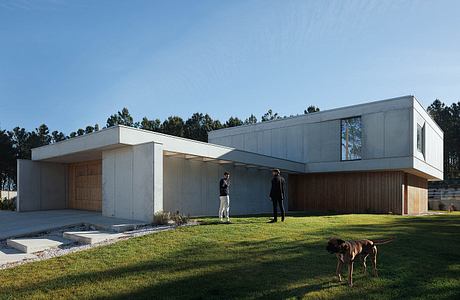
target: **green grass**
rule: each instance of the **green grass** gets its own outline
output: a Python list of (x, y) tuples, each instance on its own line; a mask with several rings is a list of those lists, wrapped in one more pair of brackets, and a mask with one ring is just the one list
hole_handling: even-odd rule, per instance
[[(207, 225), (194, 226), (123, 241), (115, 244), (44, 261), (24, 265), (16, 268), (0, 271), (0, 299), (19, 298), (34, 298), (51, 299), (66, 298), (130, 299), (134, 298), (227, 299), (283, 299), (287, 298), (336, 299), (348, 298), (361, 299), (460, 299), (460, 213), (439, 216), (407, 217), (380, 215), (290, 216), (285, 223), (267, 224), (267, 217), (233, 218), (234, 225), (217, 224), (215, 219), (202, 219)], [(325, 245), (329, 236), (338, 236), (349, 239), (397, 237), (397, 241), (379, 247), (378, 267), (380, 277), (363, 276), (360, 264), (355, 268), (354, 287), (350, 288), (343, 283), (338, 283), (334, 275), (336, 263), (335, 256), (326, 252)]]

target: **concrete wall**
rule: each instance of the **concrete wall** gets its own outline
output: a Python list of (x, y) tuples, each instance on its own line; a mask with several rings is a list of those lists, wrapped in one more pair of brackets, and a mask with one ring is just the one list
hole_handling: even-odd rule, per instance
[[(221, 130), (210, 134), (210, 142), (230, 146), (245, 150), (310, 164), (307, 171), (312, 172), (322, 172), (326, 166), (329, 170), (344, 171), (343, 167), (348, 167), (341, 160), (340, 132), (341, 128), (340, 119), (355, 116), (362, 116), (362, 160), (379, 160), (382, 169), (387, 168), (389, 163), (380, 159), (411, 157), (410, 141), (412, 136), (410, 119), (411, 111), (411, 104), (408, 98), (397, 100), (386, 108), (382, 105), (368, 104), (372, 109), (365, 105), (360, 106), (353, 109), (345, 108), (333, 111), (333, 113), (326, 112), (322, 115), (303, 116), (287, 120), (283, 120), (247, 127), (243, 130)], [(371, 163), (372, 168), (378, 167), (378, 162)], [(361, 163), (360, 168), (366, 168), (365, 164)], [(317, 163), (328, 163), (319, 165)]]
[(17, 210), (22, 211), (47, 210), (52, 209), (63, 209), (67, 208), (67, 174), (65, 164), (38, 162), (27, 160), (18, 160), (18, 187)]
[(103, 176), (102, 181), (103, 198), (102, 203), (102, 214), (105, 216), (110, 216), (151, 222), (155, 211), (163, 210), (163, 195), (162, 191), (163, 185), (163, 151), (162, 144), (150, 143), (133, 146), (127, 146), (123, 148), (103, 152), (102, 169)]
[(230, 216), (235, 215), (265, 213), (272, 211), (272, 205), (268, 197), (270, 186), (271, 175), (270, 171), (253, 168), (248, 168), (231, 164), (219, 164), (211, 162), (205, 162), (198, 160), (169, 157), (164, 157), (164, 207), (165, 211), (177, 211), (194, 216), (209, 216), (218, 214), (219, 203), (219, 193), (218, 184), (223, 175), (224, 171), (230, 172), (231, 176), (230, 199)]
[[(419, 176), (432, 179), (442, 179), (442, 165), (443, 137), (442, 132), (437, 125), (413, 96), (407, 96), (398, 98), (341, 108), (315, 113), (308, 115), (261, 123), (254, 125), (237, 127), (210, 132), (209, 137), (210, 142), (249, 151), (295, 161), (306, 163), (305, 172), (331, 172), (385, 170), (412, 170)], [(340, 119), (361, 116), (362, 124), (362, 159), (358, 161), (341, 161)], [(416, 120), (427, 124), (426, 137), (426, 158), (416, 153)]]
[[(414, 166), (419, 170), (423, 172), (436, 174), (439, 179), (443, 180), (443, 132), (435, 122), (431, 118), (421, 105), (416, 101), (412, 112), (413, 116), (413, 143)], [(421, 153), (417, 148), (417, 124), (419, 124), (425, 128), (425, 154)]]

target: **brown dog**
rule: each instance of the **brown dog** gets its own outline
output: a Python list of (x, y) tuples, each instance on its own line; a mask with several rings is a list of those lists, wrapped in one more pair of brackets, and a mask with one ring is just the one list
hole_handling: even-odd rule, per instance
[(331, 238), (326, 248), (330, 253), (336, 254), (338, 260), (336, 274), (340, 282), (342, 279), (341, 272), (343, 264), (348, 264), (348, 283), (350, 287), (353, 286), (352, 276), (353, 272), (353, 264), (356, 258), (361, 258), (364, 267), (364, 271), (366, 274), (366, 260), (369, 255), (372, 262), (374, 276), (378, 276), (376, 266), (377, 250), (376, 246), (388, 243), (394, 240), (394, 238), (373, 241), (368, 239), (352, 241), (346, 241), (336, 238)]

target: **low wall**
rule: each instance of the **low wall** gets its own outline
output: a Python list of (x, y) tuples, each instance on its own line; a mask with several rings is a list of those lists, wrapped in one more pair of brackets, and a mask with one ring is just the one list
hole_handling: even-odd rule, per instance
[(17, 195), (17, 211), (33, 211), (38, 210), (61, 209), (67, 208), (67, 177), (66, 164), (39, 162), (27, 160), (17, 160), (17, 167), (18, 188)]

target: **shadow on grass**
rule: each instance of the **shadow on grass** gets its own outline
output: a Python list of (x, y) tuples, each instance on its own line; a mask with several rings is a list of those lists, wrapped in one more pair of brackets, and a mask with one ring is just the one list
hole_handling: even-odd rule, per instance
[[(100, 291), (91, 296), (101, 299), (173, 298), (190, 299), (232, 299), (241, 298), (264, 299), (281, 299), (293, 297), (328, 297), (336, 299), (348, 298), (359, 299), (420, 298), (443, 299), (458, 299), (460, 295), (460, 253), (459, 216), (431, 216), (429, 217), (395, 218), (385, 224), (336, 224), (308, 232), (309, 237), (317, 235), (317, 239), (288, 239), (283, 236), (282, 227), (271, 227), (274, 237), (255, 240), (242, 239), (236, 234), (227, 239), (209, 241), (191, 242), (178, 250), (171, 250), (161, 257), (155, 257), (143, 262), (132, 262), (127, 265), (122, 261), (114, 268), (107, 268), (101, 271), (85, 271), (75, 274), (67, 274), (48, 280), (24, 284), (18, 287), (6, 287), (2, 293), (23, 297), (49, 291), (65, 289), (75, 289), (73, 296), (84, 295), (85, 289)], [(397, 236), (397, 241), (379, 247), (378, 267), (380, 271), (380, 279), (363, 276), (359, 265), (354, 272), (355, 287), (351, 289), (337, 282), (334, 277), (336, 258), (326, 252), (323, 234), (329, 230), (347, 239), (370, 238), (379, 238), (387, 236)]]

